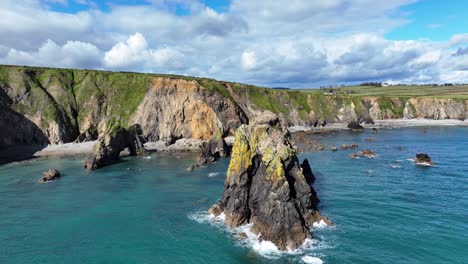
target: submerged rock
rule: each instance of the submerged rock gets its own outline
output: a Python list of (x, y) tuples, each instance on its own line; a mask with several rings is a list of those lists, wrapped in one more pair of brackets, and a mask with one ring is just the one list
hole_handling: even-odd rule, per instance
[(375, 157), (375, 153), (372, 151), (368, 149), (364, 150), (362, 150), (357, 153), (358, 156), (361, 156), (369, 158), (373, 158)]
[(431, 158), (430, 158), (428, 154), (424, 153), (418, 153), (414, 159), (415, 163), (419, 165), (426, 166), (433, 166), (434, 164), (434, 163)]
[(40, 183), (44, 183), (55, 180), (59, 179), (61, 177), (61, 173), (58, 170), (54, 169), (49, 169), (43, 172), (43, 176), (39, 181)]
[(246, 224), (252, 224), (252, 232), (260, 235), (260, 239), (273, 242), (280, 250), (297, 249), (307, 238), (311, 238), (310, 228), (314, 222), (322, 220), (331, 223), (328, 219), (320, 215), (317, 209), (319, 199), (310, 184), (312, 180), (311, 171), (308, 161), (304, 161), (301, 169), (297, 156), (297, 147), (292, 143), (290, 135), (285, 126), (273, 113), (267, 112), (257, 119), (253, 120), (249, 126), (243, 125), (237, 130), (222, 198), (208, 212), (216, 216), (225, 213), (225, 223), (233, 228)]
[(119, 126), (114, 127), (94, 144), (93, 152), (85, 163), (83, 167), (89, 170), (93, 170), (116, 163), (120, 160), (120, 152), (127, 148), (128, 148), (131, 156), (143, 155), (147, 153), (142, 144), (146, 142), (140, 133), (141, 133), (141, 129), (137, 124), (127, 129), (125, 129)]

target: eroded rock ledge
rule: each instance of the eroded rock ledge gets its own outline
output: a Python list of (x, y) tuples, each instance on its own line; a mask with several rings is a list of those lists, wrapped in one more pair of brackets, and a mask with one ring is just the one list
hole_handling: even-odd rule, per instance
[(322, 220), (330, 224), (329, 220), (318, 213), (317, 206), (319, 200), (311, 184), (313, 180), (308, 162), (304, 162), (301, 169), (297, 155), (297, 147), (292, 143), (290, 135), (283, 123), (272, 112), (266, 112), (253, 120), (250, 125), (243, 125), (237, 130), (230, 163), (225, 182), (223, 197), (208, 211), (212, 214), (219, 215), (224, 212), (226, 224), (232, 227), (236, 227), (246, 224), (252, 224), (252, 231), (260, 235), (260, 239), (271, 241), (281, 250), (290, 250), (298, 248), (307, 238), (311, 238), (310, 228), (314, 222)]
[(84, 169), (93, 170), (116, 163), (120, 160), (120, 152), (127, 148), (131, 156), (143, 155), (146, 151), (143, 146), (146, 141), (142, 135), (142, 131), (140, 125), (134, 125), (127, 129), (120, 126), (116, 126), (110, 129), (107, 133), (100, 137), (93, 147), (93, 152), (84, 164)]

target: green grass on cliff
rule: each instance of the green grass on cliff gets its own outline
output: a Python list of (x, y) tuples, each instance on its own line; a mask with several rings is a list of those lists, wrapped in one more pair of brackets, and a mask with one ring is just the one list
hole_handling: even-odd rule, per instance
[[(429, 85), (397, 85), (393, 86), (380, 87), (370, 86), (349, 86), (333, 88), (332, 89), (339, 94), (348, 94), (352, 96), (364, 96), (383, 97), (381, 96), (390, 97), (403, 97), (407, 98), (412, 97), (425, 97), (448, 98), (468, 99), (468, 85), (439, 86)], [(308, 89), (302, 91), (313, 93), (321, 93), (320, 89)]]

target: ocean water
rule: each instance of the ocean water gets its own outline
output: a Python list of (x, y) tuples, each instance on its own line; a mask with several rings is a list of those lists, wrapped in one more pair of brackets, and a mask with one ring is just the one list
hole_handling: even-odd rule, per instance
[[(314, 238), (307, 247), (295, 252), (279, 254), (267, 243), (260, 244), (253, 240), (241, 240), (220, 223), (209, 219), (205, 212), (222, 194), (224, 179), (229, 160), (223, 159), (208, 167), (191, 172), (186, 170), (193, 162), (194, 157), (189, 155), (153, 154), (147, 157), (125, 158), (122, 163), (89, 173), (82, 169), (82, 158), (35, 160), (0, 166), (0, 263), (232, 263), (305, 263), (380, 263), (468, 263), (468, 127), (430, 127), (419, 128), (385, 129), (374, 135), (367, 131), (362, 133), (340, 132), (316, 137), (328, 146), (355, 143), (359, 144), (361, 149), (369, 148), (378, 155), (373, 159), (362, 158), (355, 160), (348, 158), (350, 151), (302, 153), (301, 159), (308, 158), (317, 177), (315, 188), (321, 200), (320, 210), (336, 223), (334, 227), (319, 228), (313, 231)], [(54, 167), (64, 174), (60, 180), (45, 184), (37, 183), (43, 170)], [(419, 151), (428, 153), (437, 164), (433, 167), (419, 167), (409, 160)], [(366, 142), (366, 138), (373, 138), (374, 142)]]

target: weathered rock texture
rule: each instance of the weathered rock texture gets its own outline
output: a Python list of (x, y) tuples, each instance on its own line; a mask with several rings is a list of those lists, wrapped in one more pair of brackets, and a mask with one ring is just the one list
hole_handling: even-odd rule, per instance
[(428, 166), (433, 166), (434, 164), (434, 163), (431, 158), (430, 158), (428, 154), (424, 153), (418, 153), (414, 159), (415, 163), (419, 165)]
[(59, 179), (61, 177), (61, 173), (57, 170), (53, 169), (50, 169), (43, 172), (43, 176), (39, 181), (40, 183), (44, 183)]
[(247, 118), (239, 107), (228, 98), (214, 90), (210, 90), (202, 86), (195, 80), (189, 80), (166, 78), (154, 78), (147, 93), (132, 119), (133, 122), (141, 124), (144, 132), (150, 141), (164, 140), (169, 143), (181, 138), (187, 138), (208, 140), (214, 135), (220, 137), (229, 135), (233, 135), (236, 128), (242, 124), (247, 122)]
[[(301, 170), (297, 156), (297, 148), (292, 142), (290, 136), (285, 127), (273, 113), (269, 112), (264, 114), (257, 118), (248, 126), (244, 125), (237, 130), (229, 167), (221, 200), (210, 209), (210, 213), (217, 214), (224, 213), (226, 223), (233, 227), (251, 223), (253, 232), (261, 235), (259, 239), (271, 241), (281, 250), (294, 249), (302, 245), (305, 239), (312, 237), (309, 229), (315, 221), (323, 219), (317, 211), (317, 204), (319, 200), (313, 188), (307, 180), (312, 181), (308, 162), (304, 162)], [(308, 177), (304, 175), (303, 170), (305, 170)]]
[(197, 166), (199, 166), (215, 162), (217, 160), (222, 157), (225, 157), (229, 155), (229, 149), (225, 141), (221, 138), (222, 139), (211, 139), (203, 144), (201, 153), (197, 161)]
[(99, 168), (116, 163), (120, 160), (120, 152), (127, 148), (131, 156), (141, 155), (145, 153), (143, 146), (145, 142), (144, 138), (141, 135), (141, 130), (138, 125), (135, 125), (129, 129), (125, 129), (119, 126), (112, 128), (110, 132), (101, 137), (95, 144), (93, 148), (93, 152), (85, 163), (84, 168), (91, 170), (99, 169)]
[(248, 119), (254, 118), (265, 110), (272, 111), (286, 120), (287, 125), (301, 125), (322, 126), (328, 123), (339, 122), (346, 124), (354, 120), (360, 123), (371, 123), (375, 120), (401, 118), (466, 119), (468, 111), (468, 100), (458, 99), (370, 97), (339, 95), (325, 95), (318, 93), (304, 93), (292, 90), (278, 90), (193, 77), (82, 70), (59, 69), (13, 66), (0, 66), (0, 124), (5, 124), (0, 141), (1, 146), (17, 146), (23, 144), (57, 144), (70, 142), (91, 140), (104, 135), (112, 122), (120, 122), (125, 128), (135, 123), (141, 124), (143, 133), (150, 141), (164, 140), (169, 144), (180, 138), (206, 140), (229, 136), (242, 124), (248, 123)]

